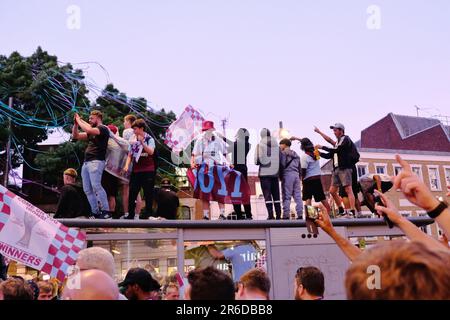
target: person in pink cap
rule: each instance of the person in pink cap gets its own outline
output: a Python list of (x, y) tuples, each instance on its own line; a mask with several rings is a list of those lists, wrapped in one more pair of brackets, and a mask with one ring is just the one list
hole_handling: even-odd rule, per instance
[[(191, 159), (191, 169), (199, 168), (203, 165), (207, 165), (205, 170), (209, 170), (216, 165), (229, 165), (229, 162), (226, 158), (226, 146), (224, 141), (216, 134), (213, 121), (204, 121), (202, 127), (202, 133), (199, 138), (195, 142)], [(203, 215), (203, 219), (208, 220), (210, 219), (210, 201), (202, 199)], [(219, 219), (223, 220), (226, 219), (225, 214), (225, 206), (223, 203), (219, 203), (220, 214)]]

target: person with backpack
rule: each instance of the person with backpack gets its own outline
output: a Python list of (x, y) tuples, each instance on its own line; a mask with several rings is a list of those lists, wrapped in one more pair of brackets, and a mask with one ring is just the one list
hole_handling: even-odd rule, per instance
[[(331, 139), (330, 143), (334, 144), (334, 148), (318, 145), (315, 148), (324, 150), (329, 153), (333, 160), (333, 167), (332, 180), (330, 189), (330, 193), (339, 207), (339, 212), (343, 211), (342, 202), (338, 193), (340, 185), (343, 187), (348, 196), (351, 212), (353, 216), (356, 216), (356, 198), (353, 191), (352, 182), (353, 167), (359, 160), (359, 154), (353, 142), (345, 133), (345, 129), (344, 125), (340, 123), (337, 123), (329, 128), (334, 130), (333, 131), (337, 141), (335, 142)], [(314, 131), (318, 132), (318, 129)]]
[[(272, 137), (270, 131), (265, 128), (260, 132), (261, 139), (256, 148), (255, 157), (255, 164), (259, 166), (259, 170), (258, 175), (260, 180), (262, 192), (263, 192), (266, 207), (268, 212), (268, 216), (267, 220), (272, 220), (276, 217), (276, 219), (281, 219), (281, 208), (279, 184), (280, 156), (281, 151), (277, 144), (277, 141)], [(274, 217), (274, 207), (276, 216)]]
[(291, 140), (287, 139), (282, 139), (280, 142), (281, 155), (280, 164), (280, 177), (282, 186), (283, 206), (283, 220), (290, 220), (290, 208), (291, 198), (293, 197), (296, 204), (297, 219), (303, 219), (303, 205), (301, 193), (301, 162), (300, 158), (296, 152), (290, 149), (291, 145)]
[(138, 119), (132, 124), (132, 128), (134, 131), (134, 135), (130, 143), (130, 150), (123, 171), (127, 173), (132, 162), (133, 162), (132, 172), (130, 178), (130, 183), (128, 216), (123, 218), (133, 220), (135, 215), (135, 208), (137, 196), (141, 189), (141, 187), (144, 191), (145, 205), (145, 213), (140, 216), (140, 219), (147, 219), (151, 216), (153, 216), (153, 210), (152, 210), (157, 163), (155, 141), (149, 134), (144, 131), (146, 126), (144, 119)]

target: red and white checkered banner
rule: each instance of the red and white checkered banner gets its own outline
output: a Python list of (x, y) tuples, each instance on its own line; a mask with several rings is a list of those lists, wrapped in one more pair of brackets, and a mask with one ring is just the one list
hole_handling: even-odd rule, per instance
[(86, 235), (82, 232), (73, 228), (68, 228), (28, 202), (8, 190), (4, 187), (0, 185), (0, 253), (7, 258), (28, 266), (32, 268), (46, 273), (53, 277), (63, 281), (69, 270), (69, 266), (74, 265), (80, 250), (85, 247)]
[(179, 153), (187, 148), (190, 144), (202, 131), (202, 126), (204, 118), (199, 112), (189, 105), (185, 109), (183, 113), (179, 116), (177, 120), (170, 125), (166, 132), (166, 137), (165, 142), (167, 146), (171, 148), (174, 153)]

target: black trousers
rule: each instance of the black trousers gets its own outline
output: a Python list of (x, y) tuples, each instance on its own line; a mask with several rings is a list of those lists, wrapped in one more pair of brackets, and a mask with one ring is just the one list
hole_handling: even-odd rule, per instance
[(275, 208), (276, 216), (277, 220), (281, 218), (281, 205), (280, 198), (279, 181), (278, 177), (260, 177), (261, 186), (263, 193), (268, 214), (269, 220), (274, 218), (273, 212), (274, 212), (273, 208)]
[(152, 216), (153, 214), (152, 208), (154, 192), (155, 178), (155, 172), (138, 172), (131, 174), (129, 186), (129, 202), (128, 211), (130, 219), (134, 218), (135, 214), (136, 199), (141, 189), (145, 190), (144, 191), (145, 207), (145, 216)]
[[(236, 204), (234, 205), (233, 206), (234, 212), (236, 213), (237, 219), (241, 220), (245, 218), (252, 218), (251, 208), (251, 204), (243, 204), (244, 208), (245, 216), (243, 215), (242, 210), (242, 205), (240, 204)], [(234, 168), (236, 171), (241, 172), (246, 181), (248, 182), (248, 170), (246, 165), (236, 165)]]

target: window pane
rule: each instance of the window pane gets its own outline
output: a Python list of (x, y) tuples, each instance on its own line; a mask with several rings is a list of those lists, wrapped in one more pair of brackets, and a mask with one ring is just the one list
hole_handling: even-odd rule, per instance
[(366, 174), (366, 167), (364, 166), (359, 166), (357, 167), (358, 171), (358, 177), (360, 177)]
[(376, 173), (379, 174), (385, 174), (385, 167), (383, 166), (376, 166)]
[(439, 177), (437, 168), (429, 168), (430, 186), (432, 191), (433, 190), (439, 190)]
[(447, 186), (450, 186), (450, 168), (446, 168), (445, 170), (446, 182)]

